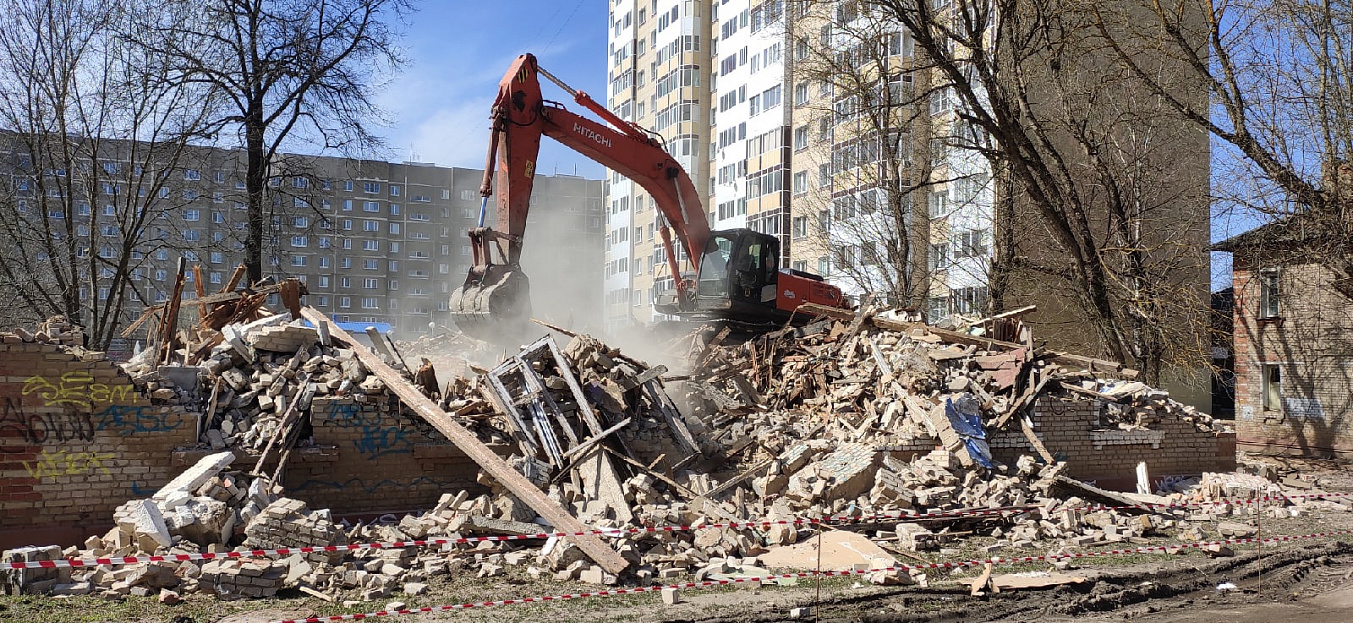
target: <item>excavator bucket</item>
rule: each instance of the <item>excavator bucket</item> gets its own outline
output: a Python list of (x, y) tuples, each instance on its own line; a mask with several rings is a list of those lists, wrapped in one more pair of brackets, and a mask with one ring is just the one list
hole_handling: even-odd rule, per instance
[(464, 333), (477, 339), (500, 343), (512, 343), (521, 339), (531, 314), (531, 306), (529, 292), (529, 280), (519, 267), (504, 265), (491, 265), (481, 275), (472, 270), (463, 285), (452, 293), (450, 301), (451, 318)]

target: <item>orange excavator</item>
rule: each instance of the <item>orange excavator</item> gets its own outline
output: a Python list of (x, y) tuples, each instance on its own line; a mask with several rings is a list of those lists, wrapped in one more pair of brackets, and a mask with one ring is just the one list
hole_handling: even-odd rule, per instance
[[(661, 294), (654, 305), (659, 312), (694, 320), (722, 321), (748, 327), (772, 327), (789, 319), (800, 304), (810, 302), (837, 307), (845, 305), (841, 291), (814, 274), (779, 267), (780, 247), (779, 238), (747, 229), (711, 230), (695, 186), (685, 171), (663, 147), (661, 137), (616, 116), (585, 93), (573, 89), (540, 67), (532, 54), (519, 55), (504, 76), (491, 112), (492, 131), (481, 189), (482, 200), (478, 226), (468, 230), (474, 262), (465, 281), (451, 296), (450, 311), (457, 326), (471, 336), (498, 341), (518, 338), (531, 313), (528, 280), (520, 265), (537, 157), (543, 134), (633, 180), (651, 195), (665, 222), (660, 235), (675, 288)], [(571, 95), (576, 103), (599, 116), (606, 124), (572, 113), (561, 104), (543, 99), (539, 77), (543, 76)], [(497, 229), (485, 226), (488, 200), (497, 174)], [(689, 265), (683, 273), (668, 225), (674, 230)]]

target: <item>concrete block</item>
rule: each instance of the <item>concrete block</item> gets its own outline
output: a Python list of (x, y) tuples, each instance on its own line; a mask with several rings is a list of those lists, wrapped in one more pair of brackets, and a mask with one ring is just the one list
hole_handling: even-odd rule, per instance
[(216, 475), (230, 465), (235, 459), (235, 455), (230, 452), (221, 452), (204, 457), (193, 466), (181, 473), (153, 495), (152, 499), (156, 501), (166, 500), (169, 496), (176, 492), (186, 492), (190, 494), (212, 477)]

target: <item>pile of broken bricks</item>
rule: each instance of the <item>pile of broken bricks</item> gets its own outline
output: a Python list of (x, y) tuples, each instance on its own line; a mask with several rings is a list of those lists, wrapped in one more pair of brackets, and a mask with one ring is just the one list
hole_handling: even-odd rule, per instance
[[(285, 496), (272, 480), (226, 471), (228, 452), (207, 457), (152, 497), (119, 508), (118, 528), (78, 549), (27, 548), (5, 552), (6, 561), (137, 553), (210, 552), (557, 532), (606, 532), (606, 537), (486, 540), (419, 548), (372, 548), (266, 558), (9, 572), (9, 590), (53, 594), (93, 593), (113, 598), (156, 591), (207, 592), (225, 598), (269, 596), (290, 588), (330, 601), (372, 600), (426, 591), (429, 580), (459, 572), (491, 577), (513, 573), (602, 584), (738, 577), (773, 568), (814, 568), (807, 537), (819, 529), (807, 522), (725, 527), (728, 522), (855, 518), (822, 533), (831, 569), (876, 568), (929, 551), (950, 554), (969, 536), (991, 537), (987, 550), (1065, 550), (1162, 536), (1198, 541), (1224, 517), (1223, 533), (1243, 534), (1254, 507), (1086, 509), (1103, 503), (1182, 504), (1293, 490), (1242, 474), (1209, 475), (1147, 495), (1117, 496), (1068, 481), (1061, 463), (1025, 456), (1011, 465), (993, 460), (984, 441), (990, 433), (1017, 421), (1043, 392), (1096, 397), (1119, 406), (1116, 425), (1145, 428), (1163, 418), (1181, 418), (1207, 430), (1219, 424), (1138, 383), (1121, 366), (1032, 347), (990, 347), (991, 339), (922, 326), (886, 313), (826, 319), (725, 347), (725, 335), (699, 335), (688, 370), (679, 376), (628, 356), (593, 338), (549, 327), (571, 339), (563, 348), (544, 337), (494, 367), (437, 388), (404, 365), (394, 344), (365, 347), (306, 309), (309, 325), (283, 315), (222, 327), (220, 343), (197, 352), (213, 431), (232, 421), (231, 434), (203, 435), (204, 446), (287, 448), (297, 444), (301, 408), (316, 397), (344, 395), (399, 402), (479, 461), (481, 490), (447, 492), (434, 509), (389, 523), (348, 525)], [(1347, 509), (1343, 504), (1315, 501), (1273, 505), (1286, 514)], [(874, 573), (878, 584), (926, 583), (925, 573)], [(477, 445), (488, 439), (515, 444), (515, 455), (503, 460)], [(132, 374), (153, 378), (159, 369), (134, 361)], [(677, 388), (691, 406), (679, 411), (667, 388)], [(651, 526), (685, 526), (680, 530), (640, 530)]]

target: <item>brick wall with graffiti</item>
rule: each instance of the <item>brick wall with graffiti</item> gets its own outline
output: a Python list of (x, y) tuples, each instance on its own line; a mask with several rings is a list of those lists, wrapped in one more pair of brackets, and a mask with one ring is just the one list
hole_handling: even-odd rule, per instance
[(313, 508), (328, 508), (337, 513), (407, 510), (432, 507), (443, 493), (481, 489), (476, 482), (479, 467), (429, 425), (414, 417), (394, 399), (375, 399), (371, 396), (359, 396), (365, 401), (359, 402), (353, 398), (317, 398), (310, 409), (315, 444), (332, 449), (307, 455), (303, 453), (287, 466), (283, 482), (290, 496), (304, 500)]
[(113, 508), (129, 499), (144, 496), (166, 483), (178, 469), (171, 466), (173, 449), (194, 442), (197, 416), (178, 407), (152, 405), (147, 397), (134, 389), (129, 378), (115, 365), (96, 354), (84, 360), (60, 346), (38, 344), (0, 344), (0, 530), (110, 525)]

